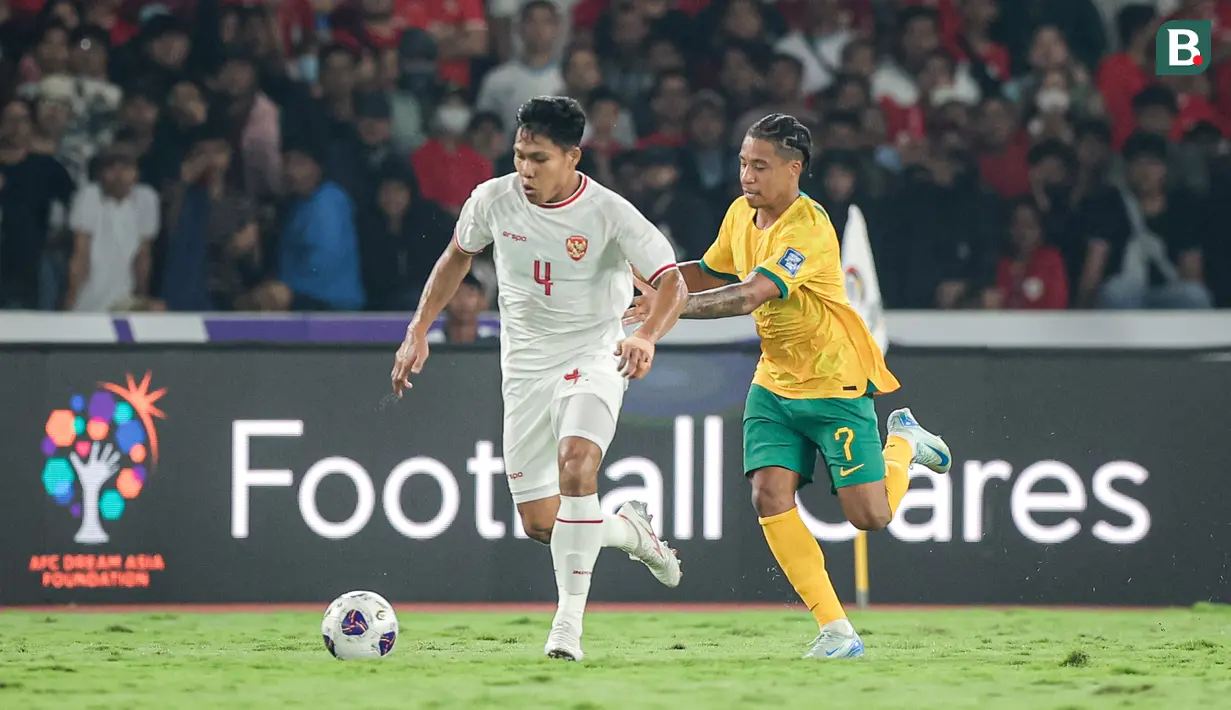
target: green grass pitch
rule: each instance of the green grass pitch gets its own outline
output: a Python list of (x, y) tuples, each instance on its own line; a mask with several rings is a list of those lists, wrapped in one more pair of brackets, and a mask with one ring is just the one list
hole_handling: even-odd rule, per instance
[(851, 615), (867, 645), (868, 657), (855, 661), (809, 661), (798, 659), (815, 630), (807, 614), (799, 611), (592, 613), (587, 618), (584, 664), (553, 661), (540, 656), (550, 616), (500, 612), (400, 613), (401, 634), (393, 655), (372, 662), (339, 662), (328, 655), (318, 634), (320, 614), (300, 612), (95, 614), (10, 611), (0, 612), (0, 707), (24, 710), (310, 708), (380, 709), (447, 708), (522, 710), (775, 708), (1054, 710), (1142, 708), (1231, 708), (1231, 608), (1201, 604), (1195, 608), (1148, 611), (939, 610), (866, 612)]

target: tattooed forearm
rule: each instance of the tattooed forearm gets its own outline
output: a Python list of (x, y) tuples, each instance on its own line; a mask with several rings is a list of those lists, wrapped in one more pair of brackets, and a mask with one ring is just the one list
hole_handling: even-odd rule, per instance
[(747, 292), (746, 285), (741, 283), (689, 295), (687, 303), (680, 317), (687, 319), (713, 319), (746, 315), (754, 309), (750, 305), (750, 296)]

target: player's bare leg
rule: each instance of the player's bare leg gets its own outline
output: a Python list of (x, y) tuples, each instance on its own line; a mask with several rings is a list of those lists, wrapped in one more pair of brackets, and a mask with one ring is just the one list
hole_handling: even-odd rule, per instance
[(818, 623), (819, 633), (806, 657), (829, 658), (850, 658), (863, 656), (863, 643), (848, 620), (825, 568), (824, 556), (819, 545), (800, 517), (796, 503), (796, 493), (799, 483), (799, 474), (786, 468), (771, 466), (755, 470), (751, 475), (753, 505), (758, 515), (765, 537), (779, 565)]

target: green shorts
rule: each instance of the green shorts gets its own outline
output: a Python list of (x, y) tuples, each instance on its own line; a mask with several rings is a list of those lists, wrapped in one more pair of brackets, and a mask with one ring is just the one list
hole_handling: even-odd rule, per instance
[(822, 456), (831, 481), (831, 490), (836, 494), (836, 488), (882, 480), (886, 474), (876, 412), (871, 394), (857, 398), (790, 399), (782, 397), (754, 383), (747, 396), (743, 422), (745, 474), (773, 465), (800, 473), (800, 487), (812, 482), (818, 450)]

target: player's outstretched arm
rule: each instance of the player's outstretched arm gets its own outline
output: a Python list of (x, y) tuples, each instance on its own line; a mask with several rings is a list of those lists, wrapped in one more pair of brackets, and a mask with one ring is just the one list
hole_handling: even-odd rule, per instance
[(440, 256), (429, 276), (417, 308), (408, 326), (404, 340), (397, 352), (393, 369), (391, 374), (393, 391), (400, 398), (405, 388), (411, 387), (409, 376), (420, 372), (429, 354), (427, 339), (428, 330), (455, 294), (461, 282), (470, 269), (472, 255), (464, 251), (453, 240)]
[(729, 281), (706, 271), (702, 266), (700, 261), (692, 261), (679, 264), (679, 270), (687, 287), (688, 293), (697, 293), (717, 289), (730, 284)]
[(687, 303), (681, 315), (684, 319), (714, 319), (751, 314), (756, 308), (770, 300), (782, 297), (782, 292), (778, 285), (759, 272), (753, 272), (744, 281), (689, 295)]

